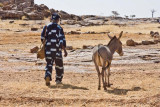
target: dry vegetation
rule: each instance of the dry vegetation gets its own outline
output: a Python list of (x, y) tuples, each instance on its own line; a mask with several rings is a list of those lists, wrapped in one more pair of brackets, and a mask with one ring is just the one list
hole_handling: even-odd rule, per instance
[[(98, 79), (93, 63), (88, 61), (89, 65), (84, 64), (81, 59), (87, 58), (85, 55), (79, 56), (82, 53), (74, 54), (70, 50), (68, 58), (64, 58), (65, 67), (66, 67), (64, 78), (62, 86), (56, 86), (53, 80), (50, 87), (46, 87), (43, 79), (44, 73), (45, 61), (41, 61), (36, 59), (36, 54), (29, 53), (30, 49), (34, 47), (40, 45), (40, 35), (41, 29), (44, 24), (38, 24), (42, 22), (30, 21), (20, 21), (18, 20), (11, 24), (10, 25), (9, 21), (0, 21), (0, 106), (25, 106), (35, 106), (39, 107), (54, 106), (88, 106), (92, 107), (97, 106), (101, 107), (106, 106), (111, 106), (140, 107), (145, 106), (147, 107), (160, 106), (160, 63), (152, 63), (154, 62), (146, 63), (129, 63), (113, 64), (111, 68), (111, 82), (114, 85), (106, 91), (102, 90), (97, 90), (98, 86)], [(113, 32), (110, 34), (117, 34), (123, 30), (124, 34), (122, 38), (123, 46), (126, 51), (131, 49), (136, 51), (136, 54), (142, 54), (135, 49), (143, 50), (147, 49), (151, 50), (154, 49), (160, 52), (160, 44), (145, 46), (127, 47), (125, 44), (128, 39), (132, 39), (136, 41), (149, 40), (154, 39), (149, 36), (150, 31), (160, 31), (159, 27), (158, 29), (159, 24), (140, 24), (136, 25), (131, 25), (124, 27), (120, 27), (112, 25), (99, 26), (85, 27), (70, 27), (64, 26), (64, 31), (75, 31), (79, 28), (83, 32), (91, 31), (102, 32), (106, 31)], [(75, 48), (82, 48), (83, 45), (90, 45), (94, 46), (100, 43), (103, 44), (107, 44), (109, 40), (106, 34), (81, 34), (79, 35), (66, 35), (67, 43), (69, 46), (73, 46)], [(78, 65), (68, 65), (76, 60), (80, 61)], [(39, 30), (34, 32), (30, 31), (31, 27), (39, 28)], [(114, 60), (117, 61), (122, 61), (121, 56)], [(160, 60), (160, 53), (154, 53), (158, 56), (158, 60)], [(22, 26), (18, 24), (28, 24), (30, 25)], [(83, 70), (89, 71), (91, 72), (82, 72)], [(90, 49), (88, 53), (91, 54), (91, 50)], [(53, 71), (53, 79), (55, 74)], [(143, 33), (140, 35), (137, 33)], [(134, 60), (134, 56), (131, 60)], [(48, 23), (44, 21), (43, 23)], [(20, 32), (15, 32), (19, 30)], [(74, 70), (72, 68), (75, 66)]]

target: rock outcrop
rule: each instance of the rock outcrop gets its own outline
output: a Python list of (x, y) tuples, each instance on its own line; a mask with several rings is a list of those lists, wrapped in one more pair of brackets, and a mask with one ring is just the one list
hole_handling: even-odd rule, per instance
[(131, 38), (130, 40), (127, 40), (126, 43), (127, 46), (135, 46), (136, 45), (135, 40), (134, 42)]
[(72, 20), (79, 21), (83, 19), (79, 16), (73, 15), (74, 14), (69, 14), (63, 11), (58, 11), (53, 9), (49, 9), (46, 5), (42, 4), (40, 5), (34, 4), (34, 0), (0, 0), (0, 3), (4, 4), (3, 5), (3, 6), (0, 10), (0, 16), (1, 16), (0, 18), (5, 19), (20, 19), (24, 16), (28, 18), (30, 20), (42, 20), (46, 17), (50, 17), (52, 13), (53, 13), (57, 12), (61, 17), (64, 20)]
[(5, 19), (20, 19), (24, 16), (28, 18), (30, 20), (43, 20), (45, 16), (46, 17), (48, 17), (52, 14), (51, 13), (48, 7), (45, 5), (44, 4), (40, 5), (34, 4), (34, 0), (0, 0), (0, 3), (4, 4), (3, 5), (3, 6), (0, 10), (0, 16), (1, 16), (0, 18)]

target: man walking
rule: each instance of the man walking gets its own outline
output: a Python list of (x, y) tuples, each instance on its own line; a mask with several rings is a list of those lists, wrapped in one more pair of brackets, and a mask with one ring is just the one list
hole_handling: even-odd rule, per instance
[(45, 57), (47, 64), (45, 70), (45, 77), (46, 85), (49, 86), (50, 86), (50, 82), (52, 79), (52, 70), (53, 64), (55, 61), (56, 78), (55, 80), (56, 84), (61, 84), (64, 72), (63, 64), (62, 49), (64, 50), (64, 54), (65, 58), (67, 56), (67, 52), (65, 48), (66, 48), (66, 42), (64, 33), (62, 27), (59, 25), (58, 24), (60, 20), (60, 16), (57, 13), (53, 13), (51, 17), (51, 23), (43, 28), (43, 30), (41, 36), (41, 40), (43, 43), (45, 39)]

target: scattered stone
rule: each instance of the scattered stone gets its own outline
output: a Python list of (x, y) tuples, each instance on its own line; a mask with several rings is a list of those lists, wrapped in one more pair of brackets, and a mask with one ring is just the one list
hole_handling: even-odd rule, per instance
[(88, 45), (87, 47), (87, 45), (82, 45), (84, 46), (81, 48), (85, 49), (93, 49), (93, 46)]
[(150, 33), (151, 37), (158, 38), (160, 38), (159, 32), (155, 32), (151, 31)]
[(141, 31), (140, 33), (139, 31), (138, 35), (142, 35)]
[(92, 31), (87, 31), (89, 32), (84, 32), (84, 34), (98, 34), (96, 32)]
[(37, 28), (31, 28), (31, 31), (37, 31), (39, 29)]
[(81, 34), (81, 32), (73, 31), (71, 31), (71, 34)]
[(14, 32), (22, 32), (26, 30), (24, 30), (17, 30)]
[(46, 64), (42, 62), (37, 62), (39, 63), (34, 64), (40, 66)]
[(154, 37), (154, 33), (155, 32), (151, 31), (150, 32), (151, 37)]
[(77, 29), (76, 31), (81, 31), (81, 29)]
[(154, 35), (157, 35), (155, 34), (159, 35), (159, 32), (155, 32)]
[(30, 24), (18, 24), (21, 26), (28, 26)]
[(160, 37), (159, 32), (155, 32), (154, 34), (154, 38), (159, 38)]
[(154, 61), (154, 63), (160, 63), (160, 61)]
[(44, 16), (41, 12), (35, 11), (36, 12), (26, 13), (25, 14), (29, 19), (30, 20), (43, 20), (44, 18)]
[(31, 49), (30, 50), (31, 53), (37, 53), (39, 49), (39, 47), (37, 46)]
[(2, 12), (0, 11), (1, 18), (4, 19), (21, 19), (24, 14), (22, 11), (12, 10), (3, 10)]
[(127, 40), (126, 43), (127, 46), (135, 46), (137, 44), (131, 39), (129, 40)]
[(156, 39), (155, 41), (154, 39), (155, 44), (160, 43), (160, 39)]
[(73, 50), (73, 47), (72, 46), (68, 46), (67, 45), (66, 50)]
[(145, 45), (155, 44), (155, 42), (151, 41), (142, 41), (142, 44)]
[(13, 21), (9, 21), (10, 24), (11, 22), (11, 24), (15, 22)]

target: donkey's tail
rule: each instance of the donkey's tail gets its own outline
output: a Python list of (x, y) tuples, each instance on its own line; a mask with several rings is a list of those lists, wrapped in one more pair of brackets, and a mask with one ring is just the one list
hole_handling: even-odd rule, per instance
[(102, 67), (102, 70), (104, 70), (108, 69), (111, 64), (112, 63), (107, 63), (109, 64), (105, 67)]

